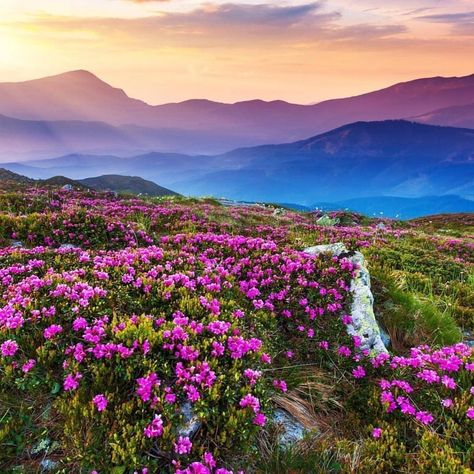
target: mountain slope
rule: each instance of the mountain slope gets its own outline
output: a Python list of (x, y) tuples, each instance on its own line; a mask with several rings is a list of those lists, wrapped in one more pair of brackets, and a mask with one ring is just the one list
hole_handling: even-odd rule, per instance
[(103, 175), (101, 176), (79, 180), (79, 182), (92, 189), (104, 191), (110, 190), (111, 191), (138, 194), (142, 194), (150, 196), (177, 196), (178, 194), (168, 189), (158, 185), (151, 181), (135, 176), (109, 175)]
[(444, 196), (427, 196), (415, 198), (407, 198), (388, 196), (376, 196), (368, 198), (356, 198), (334, 203), (319, 203), (314, 206), (326, 210), (347, 209), (359, 212), (369, 216), (379, 216), (405, 219), (409, 219), (420, 216), (437, 214), (442, 213), (465, 212), (474, 212), (474, 200), (463, 199), (460, 196), (450, 195)]
[(449, 107), (432, 111), (428, 113), (413, 117), (413, 120), (422, 123), (468, 128), (474, 128), (474, 103), (469, 104)]
[(112, 153), (119, 153), (125, 150), (132, 150), (136, 152), (140, 150), (140, 144), (135, 141), (133, 137), (117, 128), (103, 122), (65, 121), (41, 121), (17, 119), (0, 115), (0, 157), (7, 157), (11, 155), (28, 156), (49, 156), (56, 154), (81, 151), (91, 153), (106, 150)]
[(125, 113), (132, 114), (142, 113), (147, 106), (144, 102), (130, 98), (120, 89), (114, 88), (87, 71), (79, 70), (33, 80), (15, 83), (0, 83), (0, 113), (8, 116), (30, 120), (66, 120), (105, 121), (109, 123), (116, 123), (110, 119), (115, 115), (120, 120), (125, 119)]
[(58, 174), (66, 175), (76, 179), (103, 173), (134, 174), (158, 183), (184, 194), (223, 196), (240, 200), (286, 202), (310, 205), (318, 201), (337, 201), (358, 197), (389, 195), (407, 197), (448, 194), (467, 195), (474, 194), (474, 130), (432, 126), (404, 121), (384, 121), (380, 122), (357, 122), (305, 140), (281, 145), (269, 145), (238, 149), (222, 155), (205, 156), (153, 153), (127, 158), (108, 156), (75, 155), (23, 164), (10, 163), (4, 167), (19, 173), (42, 178)]
[[(0, 83), (0, 114), (15, 118), (30, 120), (55, 121), (62, 120), (101, 121), (117, 126), (126, 126), (121, 132), (130, 132), (136, 126), (162, 130), (159, 134), (163, 147), (154, 149), (200, 153), (213, 153), (237, 147), (261, 144), (290, 142), (333, 129), (342, 125), (362, 120), (367, 121), (423, 116), (435, 110), (466, 105), (474, 103), (474, 75), (448, 78), (438, 77), (422, 79), (401, 83), (376, 91), (353, 97), (331, 100), (312, 105), (301, 105), (278, 101), (269, 102), (254, 100), (227, 104), (205, 100), (190, 100), (182, 102), (153, 106), (129, 97), (120, 89), (114, 88), (87, 71), (73, 71), (55, 76), (18, 83)], [(132, 136), (145, 149), (150, 149), (144, 142), (156, 146), (152, 132), (140, 132)]]
[(2, 168), (0, 168), (0, 181), (10, 181), (20, 183), (32, 183), (35, 181), (34, 180), (25, 176), (18, 174), (6, 169)]
[(430, 126), (402, 121), (385, 121), (381, 122), (358, 122), (312, 138), (290, 144), (262, 146), (237, 150), (222, 156), (223, 160), (241, 164), (239, 168), (217, 170), (190, 182), (174, 183), (174, 188), (179, 190), (186, 185), (191, 193), (223, 195), (237, 199), (264, 200), (310, 204), (315, 201), (326, 200), (333, 201), (355, 197), (391, 194), (397, 196), (413, 197), (434, 194), (474, 194), (474, 130)]

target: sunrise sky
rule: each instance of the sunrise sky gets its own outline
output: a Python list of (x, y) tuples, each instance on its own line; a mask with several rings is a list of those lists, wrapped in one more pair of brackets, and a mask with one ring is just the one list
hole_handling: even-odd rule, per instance
[(254, 98), (277, 99), (306, 103), (364, 92), (413, 78), (440, 75), (450, 76), (474, 74), (474, 6), (472, 0), (356, 0), (288, 1), (238, 0), (234, 1), (162, 0), (0, 0), (0, 81), (20, 81), (77, 69), (87, 69), (113, 85), (124, 89), (129, 95), (155, 104), (192, 98), (206, 98), (229, 102)]

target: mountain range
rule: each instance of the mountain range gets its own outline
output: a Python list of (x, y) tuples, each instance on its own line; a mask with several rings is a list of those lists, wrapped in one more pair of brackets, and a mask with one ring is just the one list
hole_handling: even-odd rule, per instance
[(105, 175), (78, 180), (59, 175), (44, 179), (33, 179), (0, 167), (0, 182), (5, 181), (29, 185), (64, 186), (69, 185), (81, 189), (85, 189), (101, 191), (111, 191), (119, 193), (134, 194), (140, 194), (157, 197), (168, 196), (179, 196), (177, 193), (152, 182), (136, 176), (111, 175)]
[[(419, 202), (427, 208), (453, 206), (469, 207), (474, 193), (474, 75), (459, 77), (437, 77), (413, 80), (357, 96), (326, 101), (311, 105), (292, 104), (284, 101), (253, 100), (228, 104), (203, 100), (190, 100), (178, 103), (154, 105), (127, 96), (125, 92), (106, 83), (89, 72), (80, 70), (20, 83), (0, 83), (0, 159), (6, 169), (37, 179), (47, 179), (59, 175), (74, 179), (85, 179), (91, 176), (115, 175), (107, 179), (121, 188), (144, 189), (144, 183), (121, 182), (117, 175), (136, 176), (150, 181), (148, 188), (156, 183), (188, 195), (215, 195), (237, 200), (287, 202), (311, 207), (316, 203), (336, 202), (343, 206), (348, 200), (370, 198), (395, 212), (391, 198), (430, 199)], [(378, 212), (365, 202), (368, 212)], [(442, 195), (443, 202), (435, 200)]]
[(266, 145), (239, 149), (220, 155), (193, 155), (161, 153), (150, 153), (127, 158), (108, 155), (68, 155), (53, 159), (32, 161), (27, 163), (7, 163), (2, 166), (12, 171), (36, 178), (46, 178), (57, 174), (77, 179), (100, 173), (136, 174), (185, 194), (223, 196), (237, 200), (290, 202), (307, 205), (317, 202), (331, 202), (360, 197), (380, 196), (417, 197), (429, 195), (474, 195), (474, 130), (427, 125), (399, 120), (398, 121), (358, 122), (301, 141), (278, 145)]
[(304, 139), (356, 121), (376, 121), (390, 119), (407, 119), (428, 124), (468, 127), (474, 126), (474, 76), (425, 78), (401, 83), (376, 91), (352, 97), (330, 100), (310, 105), (293, 104), (279, 100), (272, 101), (252, 100), (229, 104), (204, 100), (188, 100), (184, 102), (154, 105), (128, 97), (123, 90), (113, 87), (87, 71), (79, 70), (44, 78), (16, 83), (0, 83), (0, 160), (43, 158), (68, 153), (104, 153), (125, 156), (153, 151), (195, 154), (219, 154), (235, 148), (272, 143), (284, 143)]

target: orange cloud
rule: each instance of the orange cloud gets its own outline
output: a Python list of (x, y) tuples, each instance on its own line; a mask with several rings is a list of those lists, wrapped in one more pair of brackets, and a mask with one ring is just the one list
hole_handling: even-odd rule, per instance
[[(127, 9), (120, 11), (120, 17), (112, 17), (109, 10), (90, 15), (38, 13), (9, 20), (0, 17), (0, 42), (4, 36), (10, 52), (0, 66), (2, 77), (12, 80), (26, 79), (73, 69), (89, 69), (114, 85), (124, 87), (129, 94), (155, 103), (201, 97), (227, 101), (256, 98), (311, 102), (327, 98), (350, 95), (385, 86), (398, 81), (433, 75), (460, 75), (472, 73), (466, 60), (469, 49), (474, 53), (474, 37), (452, 35), (453, 18), (445, 15), (464, 12), (460, 7), (456, 11), (434, 8), (434, 0), (412, 0), (408, 9), (405, 0), (381, 4), (378, 0), (360, 0), (349, 5), (345, 0), (274, 2), (248, 0), (244, 3), (208, 2), (196, 6), (195, 0), (183, 0), (176, 11), (177, 2), (166, 2), (161, 9), (143, 17), (142, 9), (132, 5), (132, 0), (116, 1)], [(468, 29), (470, 22), (457, 17), (458, 28)]]

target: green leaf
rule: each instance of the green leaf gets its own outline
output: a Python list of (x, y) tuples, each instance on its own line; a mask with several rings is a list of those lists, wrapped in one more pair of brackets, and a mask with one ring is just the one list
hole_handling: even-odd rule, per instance
[(112, 474), (124, 474), (126, 470), (126, 466), (116, 466), (112, 468), (110, 472)]

